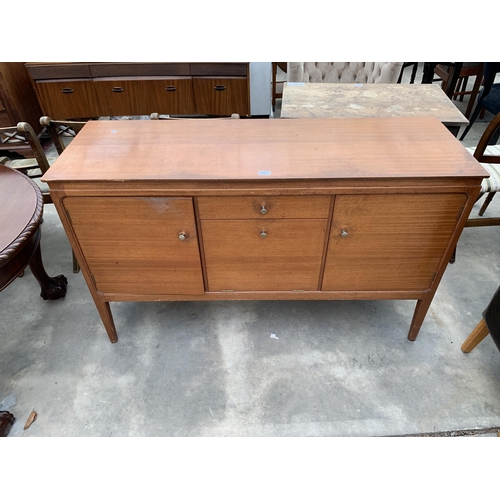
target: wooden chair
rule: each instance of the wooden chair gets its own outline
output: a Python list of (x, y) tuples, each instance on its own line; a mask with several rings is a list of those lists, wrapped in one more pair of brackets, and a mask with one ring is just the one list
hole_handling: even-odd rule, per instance
[[(500, 189), (500, 145), (492, 145), (491, 140), (500, 130), (500, 111), (490, 123), (483, 134), (477, 146), (466, 148), (489, 173), (490, 177), (482, 180), (481, 191), (478, 200), (484, 195), (487, 195), (485, 200), (479, 211), (479, 216), (482, 216), (495, 195)], [(465, 227), (489, 226), (500, 225), (500, 218), (469, 219)]]
[(483, 317), (466, 340), (462, 345), (461, 348), (464, 353), (470, 353), (489, 333), (500, 351), (500, 286), (496, 291), (489, 304), (483, 312)]
[(40, 117), (40, 124), (45, 127), (51, 138), (51, 139), (55, 146), (58, 153), (62, 154), (66, 146), (64, 141), (64, 137), (69, 138), (74, 138), (87, 122), (54, 120), (47, 116)]
[[(53, 203), (48, 186), (41, 178), (56, 158), (47, 158), (43, 148), (37, 135), (31, 125), (26, 122), (19, 122), (17, 126), (0, 128), (0, 134), (10, 134), (13, 138), (17, 136), (19, 140), (29, 144), (31, 149), (33, 158), (25, 159), (11, 159), (5, 156), (0, 158), (0, 163), (20, 172), (26, 175), (37, 184), (41, 191), (44, 204)], [(75, 273), (79, 271), (78, 263), (73, 252), (73, 270)]]
[(418, 67), (418, 62), (404, 62), (401, 68), (401, 71), (398, 79), (396, 83), (400, 84), (402, 83), (402, 79), (406, 68), (410, 67), (413, 69), (412, 70), (409, 83), (414, 84)]
[[(73, 138), (74, 138), (87, 122), (54, 120), (47, 116), (40, 117), (40, 123), (47, 131), (59, 155), (62, 154), (66, 146), (64, 138), (67, 142)], [(80, 267), (76, 258), (76, 257), (73, 252), (73, 272), (78, 274)]]
[[(500, 62), (486, 62), (484, 65), (484, 84), (478, 98), (478, 102), (470, 119), (469, 123), (459, 140), (463, 140), (473, 125), (478, 116), (486, 111), (496, 115), (500, 112), (500, 83), (494, 83), (497, 73), (500, 72)], [(498, 131), (496, 136), (492, 137), (489, 144), (494, 144), (498, 139)]]
[[(483, 75), (484, 63), (480, 62), (481, 63), (463, 63), (462, 67), (459, 73), (456, 86), (452, 93), (451, 98), (456, 100), (458, 98), (462, 103), (464, 95), (469, 95), (469, 102), (465, 114), (468, 119), (470, 115), (478, 94)], [(445, 93), (453, 73), (453, 66), (440, 63), (435, 66), (434, 73), (438, 76), (438, 80), (442, 80), (442, 88)], [(468, 82), (470, 77), (475, 77), (473, 88), (470, 91), (466, 90)]]
[[(483, 218), (484, 212), (492, 200), (495, 195), (500, 189), (500, 145), (490, 145), (491, 138), (500, 131), (500, 114), (499, 112), (485, 130), (479, 142), (477, 147), (470, 147), (466, 148), (489, 173), (491, 177), (483, 179), (481, 186), (481, 190), (476, 202), (481, 199), (483, 195), (487, 195), (478, 213), (479, 217), (469, 218), (464, 227), (475, 227), (496, 226), (500, 225), (500, 217), (491, 217)], [(456, 247), (449, 262), (454, 263), (456, 259)]]
[(26, 122), (20, 122), (15, 126), (0, 128), (0, 136), (9, 137), (9, 144), (17, 142), (24, 144), (29, 144), (33, 158), (25, 159), (13, 160), (5, 156), (0, 159), (1, 163), (23, 173), (32, 179), (38, 186), (42, 193), (44, 203), (52, 203), (52, 201), (47, 184), (40, 180), (43, 174), (50, 168), (50, 164), (48, 160), (38, 137), (31, 125)]

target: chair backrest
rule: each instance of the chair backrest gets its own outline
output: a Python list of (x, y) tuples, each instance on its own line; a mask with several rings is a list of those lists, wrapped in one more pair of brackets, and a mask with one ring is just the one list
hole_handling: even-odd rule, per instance
[(62, 154), (66, 146), (63, 139), (64, 136), (75, 137), (87, 122), (54, 120), (47, 116), (40, 117), (40, 124), (45, 127), (51, 138), (55, 146), (58, 153)]
[(288, 82), (337, 83), (397, 83), (404, 62), (287, 62), (287, 74)]
[[(49, 163), (43, 149), (38, 137), (32, 126), (25, 122), (19, 122), (16, 126), (0, 128), (0, 137), (3, 145), (7, 146), (7, 150), (9, 145), (23, 144), (28, 143), (40, 170), (44, 173), (49, 169)], [(33, 164), (28, 168), (33, 169)]]
[(485, 155), (485, 151), (488, 146), (500, 127), (500, 113), (498, 113), (489, 124), (485, 130), (474, 152), (474, 156), (478, 162), (483, 163), (500, 164), (500, 156), (488, 154)]

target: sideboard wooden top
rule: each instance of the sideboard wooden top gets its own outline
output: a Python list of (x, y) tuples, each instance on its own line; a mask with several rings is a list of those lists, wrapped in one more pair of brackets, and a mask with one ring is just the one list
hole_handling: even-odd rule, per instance
[(44, 181), (107, 181), (162, 180), (244, 180), (337, 179), (430, 178), (457, 177), (478, 178), (487, 176), (487, 172), (481, 166), (435, 117), (400, 117), (396, 118), (360, 118), (238, 120), (230, 119), (192, 119), (167, 121), (149, 120), (90, 121), (76, 137), (43, 177)]

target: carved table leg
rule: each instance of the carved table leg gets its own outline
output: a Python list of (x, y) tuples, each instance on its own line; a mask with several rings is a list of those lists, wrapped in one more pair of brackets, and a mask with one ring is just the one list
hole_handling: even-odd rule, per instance
[(41, 291), (40, 296), (45, 300), (55, 300), (66, 296), (67, 282), (66, 276), (60, 275), (53, 277), (49, 277), (46, 272), (43, 265), (40, 247), (40, 244), (38, 244), (29, 265), (31, 270), (41, 287)]

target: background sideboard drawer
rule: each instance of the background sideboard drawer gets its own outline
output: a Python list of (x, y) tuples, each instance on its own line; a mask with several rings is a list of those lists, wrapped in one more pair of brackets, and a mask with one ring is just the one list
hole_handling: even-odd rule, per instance
[(267, 218), (284, 219), (327, 219), (329, 214), (331, 196), (312, 195), (310, 196), (274, 196), (204, 197), (198, 197), (198, 208), (201, 219), (260, 219)]
[(194, 114), (195, 110), (193, 96), (192, 83), (190, 78), (180, 78), (176, 79), (95, 79), (94, 84), (102, 106), (107, 110), (106, 114), (113, 116), (126, 115), (148, 115), (154, 112), (172, 114)]
[(200, 114), (215, 115), (229, 115), (236, 113), (242, 116), (249, 116), (250, 112), (249, 105), (249, 79), (245, 78), (215, 78), (193, 77), (193, 86), (196, 109), (196, 113)]
[(114, 63), (106, 63), (90, 64), (89, 66), (92, 77), (97, 78), (107, 77), (111, 78), (122, 77), (139, 77), (158, 76), (162, 77), (167, 76), (190, 76), (190, 68), (188, 63)]
[(68, 80), (40, 81), (36, 83), (37, 90), (40, 96), (44, 113), (49, 116), (55, 119), (65, 119), (100, 116), (103, 115), (97, 96), (95, 92), (92, 80), (88, 79), (80, 80)]

